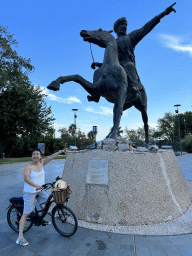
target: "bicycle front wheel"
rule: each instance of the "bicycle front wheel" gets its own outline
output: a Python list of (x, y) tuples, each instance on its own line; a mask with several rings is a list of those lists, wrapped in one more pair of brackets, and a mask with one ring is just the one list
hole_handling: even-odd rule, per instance
[(57, 232), (61, 234), (62, 236), (69, 237), (73, 235), (74, 235), (77, 230), (78, 224), (76, 217), (72, 211), (67, 207), (63, 205), (57, 205), (53, 208), (52, 215), (52, 221), (53, 225)]
[[(19, 232), (19, 224), (22, 214), (23, 213), (21, 213), (13, 206), (11, 206), (8, 211), (7, 216), (7, 220), (9, 225), (15, 232)], [(31, 218), (28, 217), (24, 228), (23, 232), (26, 232), (32, 227), (33, 223), (31, 219)]]

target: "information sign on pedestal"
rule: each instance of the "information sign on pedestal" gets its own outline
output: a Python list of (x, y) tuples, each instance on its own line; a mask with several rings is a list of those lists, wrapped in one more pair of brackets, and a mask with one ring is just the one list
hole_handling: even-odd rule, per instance
[(108, 185), (108, 159), (98, 158), (92, 158), (89, 162), (88, 170), (87, 175), (86, 183), (91, 184)]

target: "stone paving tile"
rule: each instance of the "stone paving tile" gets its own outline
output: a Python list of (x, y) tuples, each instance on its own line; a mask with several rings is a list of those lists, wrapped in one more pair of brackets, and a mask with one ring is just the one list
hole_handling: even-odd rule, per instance
[(135, 255), (134, 250), (134, 246), (133, 245), (121, 244), (120, 247), (118, 256), (134, 256)]
[(151, 252), (149, 248), (140, 246), (136, 246), (136, 256), (152, 256)]
[[(50, 241), (48, 237), (45, 236), (37, 242), (33, 244), (30, 243), (30, 239), (28, 239), (29, 243), (28, 248), (28, 250), (34, 253), (37, 253), (41, 255), (45, 255), (50, 256), (55, 249), (56, 247), (58, 250), (63, 247), (63, 245), (64, 243), (66, 247), (67, 246), (67, 242), (63, 240), (62, 242), (58, 237), (54, 242), (49, 243), (51, 242)], [(73, 246), (74, 248), (74, 243)]]
[(151, 254), (148, 243), (147, 244), (146, 236), (135, 236), (136, 254), (138, 256), (151, 256)]
[(171, 245), (163, 245), (163, 248), (166, 254), (166, 255), (171, 256), (183, 256), (183, 254), (175, 247), (177, 246)]
[(177, 250), (180, 252), (182, 252), (180, 253), (184, 256), (191, 256), (192, 254), (192, 248), (188, 245), (176, 245)]
[(134, 236), (130, 235), (126, 235), (128, 236), (123, 236), (122, 240), (121, 241), (122, 244), (133, 245), (134, 245)]
[(167, 256), (167, 255), (164, 250), (162, 246), (150, 246), (150, 249), (149, 247), (152, 256)]
[(174, 245), (173, 244), (172, 239), (171, 241), (170, 236), (158, 236), (156, 237), (158, 241), (160, 241), (163, 246), (169, 245), (170, 246)]
[(188, 234), (186, 235), (181, 235), (173, 236), (169, 236), (169, 238), (172, 242), (174, 245), (184, 245), (182, 244), (192, 245), (192, 234)]
[(159, 237), (153, 236), (146, 236), (146, 238), (145, 238), (147, 245), (148, 243), (149, 249), (150, 251), (152, 256), (167, 256), (163, 248), (163, 246), (161, 242), (161, 239)]
[(152, 244), (156, 246), (162, 246), (161, 239), (160, 237), (156, 236), (145, 236), (145, 240), (148, 245), (149, 246), (153, 245)]
[(104, 256), (118, 256), (119, 254), (120, 249), (120, 245), (118, 241), (111, 241), (107, 244), (107, 248), (105, 250)]
[[(69, 242), (63, 246), (62, 246), (60, 250), (57, 249), (57, 252), (62, 255), (65, 256), (73, 255), (76, 256), (80, 256), (87, 255), (91, 249), (94, 245), (95, 239), (91, 237), (88, 237), (82, 241), (81, 245), (77, 246), (76, 242), (75, 244), (72, 238), (71, 241), (72, 242)], [(56, 255), (56, 254), (52, 253), (51, 256)]]
[(7, 233), (1, 232), (0, 233), (0, 252), (5, 248), (7, 248), (13, 245), (13, 241), (5, 234)]
[[(107, 248), (106, 244), (101, 240), (96, 240), (93, 245), (90, 249), (90, 250), (87, 255), (88, 256), (104, 256), (106, 248)], [(76, 256), (78, 256), (81, 254), (76, 254)]]

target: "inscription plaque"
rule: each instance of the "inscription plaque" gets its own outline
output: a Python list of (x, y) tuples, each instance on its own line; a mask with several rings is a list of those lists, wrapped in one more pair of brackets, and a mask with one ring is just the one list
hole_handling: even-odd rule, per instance
[(91, 158), (89, 162), (88, 171), (86, 181), (86, 183), (91, 184), (97, 184), (108, 185), (108, 159), (98, 158)]

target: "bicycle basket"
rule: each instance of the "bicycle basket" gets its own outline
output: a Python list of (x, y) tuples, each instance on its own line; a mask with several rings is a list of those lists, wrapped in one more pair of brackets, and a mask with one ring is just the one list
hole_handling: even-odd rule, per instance
[(52, 193), (53, 197), (55, 203), (59, 204), (63, 204), (63, 203), (67, 202), (70, 197), (71, 191), (69, 186), (68, 185), (66, 189), (62, 189), (56, 188), (52, 189)]
[(24, 202), (23, 197), (14, 197), (10, 199), (10, 203), (21, 213), (23, 213)]

